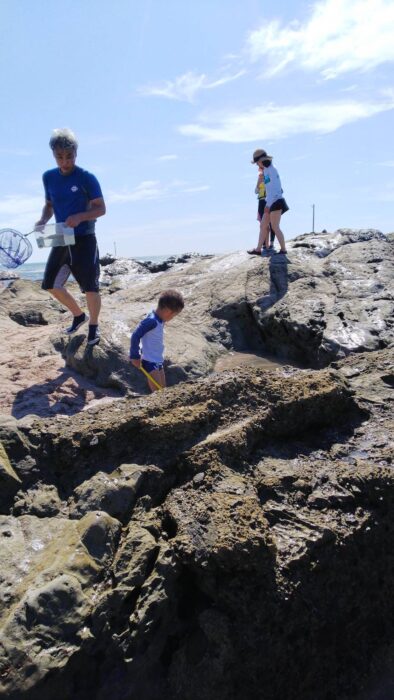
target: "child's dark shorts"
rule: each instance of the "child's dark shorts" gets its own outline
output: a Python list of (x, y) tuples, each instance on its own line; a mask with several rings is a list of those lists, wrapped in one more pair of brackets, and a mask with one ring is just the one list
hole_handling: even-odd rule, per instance
[(99, 253), (96, 238), (94, 234), (89, 234), (84, 236), (75, 236), (75, 245), (60, 247), (54, 247), (51, 251), (45, 269), (42, 285), (43, 290), (63, 288), (71, 272), (80, 287), (82, 292), (99, 292), (99, 278), (100, 274)]
[(270, 211), (279, 211), (283, 214), (289, 210), (289, 208), (284, 198), (281, 198), (277, 200), (270, 206)]
[(143, 367), (147, 372), (151, 372), (155, 370), (159, 370), (163, 369), (163, 363), (158, 363), (152, 362), (142, 359), (141, 363)]

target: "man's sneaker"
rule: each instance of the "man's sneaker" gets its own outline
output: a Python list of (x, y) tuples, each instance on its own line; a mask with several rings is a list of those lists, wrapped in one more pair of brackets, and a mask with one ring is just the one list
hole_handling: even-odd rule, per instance
[(100, 334), (97, 325), (89, 325), (89, 329), (88, 336), (87, 345), (91, 346), (99, 343), (100, 341)]
[(88, 319), (88, 318), (85, 313), (82, 313), (82, 314), (78, 316), (74, 316), (73, 321), (70, 327), (68, 327), (65, 331), (66, 334), (71, 335), (75, 333)]

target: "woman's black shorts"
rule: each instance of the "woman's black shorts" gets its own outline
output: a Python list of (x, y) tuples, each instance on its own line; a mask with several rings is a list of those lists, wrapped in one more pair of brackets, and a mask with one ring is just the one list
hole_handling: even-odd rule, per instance
[(284, 198), (281, 198), (277, 200), (270, 206), (270, 211), (278, 211), (280, 210), (282, 214), (283, 214), (289, 210), (289, 208)]
[(61, 247), (54, 247), (51, 251), (45, 269), (42, 285), (42, 289), (46, 290), (50, 289), (63, 288), (71, 272), (80, 287), (82, 292), (99, 292), (99, 279), (100, 273), (99, 254), (96, 237), (93, 233), (88, 235), (76, 236), (74, 245)]

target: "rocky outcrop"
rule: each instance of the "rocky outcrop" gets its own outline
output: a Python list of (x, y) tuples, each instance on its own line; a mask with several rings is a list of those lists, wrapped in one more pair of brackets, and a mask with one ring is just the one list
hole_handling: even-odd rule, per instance
[[(386, 437), (393, 434), (390, 355), (388, 350), (351, 357), (332, 369), (315, 372), (280, 368), (269, 374), (247, 369), (218, 375), (137, 400), (127, 399), (82, 413), (77, 424), (72, 417), (54, 421), (35, 419), (16, 422), (6, 444), (13, 465), (30, 462), (20, 473), (23, 484), (8, 515), (2, 520), (13, 557), (25, 563), (23, 573), (11, 563), (2, 576), (7, 590), (15, 589), (15, 576), (22, 577), (21, 589), (8, 604), (3, 629), (5, 644), (1, 693), (8, 698), (96, 697), (191, 698), (310, 698), (347, 697), (357, 688), (371, 652), (391, 637), (393, 612), (390, 591), (394, 576), (391, 547), (394, 482), (392, 470), (393, 446)], [(97, 521), (97, 535), (86, 535)], [(25, 547), (24, 558), (12, 538)]]
[(290, 256), (291, 264), (275, 270), (275, 288), (279, 291), (276, 304), (272, 305), (272, 294), (255, 309), (266, 348), (273, 350), (275, 345), (283, 348), (287, 357), (318, 367), (324, 366), (335, 359), (352, 353), (383, 348), (393, 343), (394, 291), (393, 246), (382, 233), (368, 230), (356, 232), (344, 229), (332, 234), (315, 236), (307, 235), (298, 237), (293, 243)]
[(60, 317), (64, 312), (56, 302), (48, 296), (47, 292), (41, 290), (40, 283), (27, 280), (21, 280), (19, 279), (12, 282), (0, 295), (0, 316), (7, 316), (16, 323), (23, 326), (45, 325), (58, 322)]
[[(3, 565), (0, 580), (0, 697), (10, 700), (108, 700), (115, 698), (210, 700), (353, 700), (367, 690), (390, 646), (394, 627), (393, 582), (394, 445), (391, 244), (377, 232), (345, 232), (297, 238), (287, 261), (251, 259), (242, 253), (177, 263), (165, 272), (136, 274), (132, 289), (122, 288), (104, 295), (103, 342), (87, 354), (84, 332), (65, 342), (55, 322), (41, 328), (42, 340), (52, 351), (45, 359), (66, 357), (69, 373), (111, 396), (62, 411), (25, 412), (13, 418), (11, 406), (0, 419), (6, 491), (0, 493), (0, 537)], [(186, 299), (185, 311), (168, 327), (168, 377), (175, 365), (187, 380), (153, 395), (140, 395), (127, 363), (128, 328), (152, 305), (163, 287), (182, 288)], [(277, 353), (314, 366), (308, 369), (286, 365), (267, 370), (249, 366), (212, 374), (214, 359), (230, 350), (263, 351), (274, 344)], [(10, 339), (16, 324), (3, 308), (0, 320)], [(382, 698), (392, 682), (389, 672), (374, 685)], [(25, 326), (33, 350), (38, 327)], [(307, 297), (309, 282), (316, 283), (316, 299)], [(349, 280), (358, 291), (351, 304)], [(354, 329), (341, 335), (344, 319)]]
[[(322, 367), (349, 354), (388, 347), (394, 340), (394, 283), (393, 244), (382, 234), (373, 230), (359, 231), (339, 230), (335, 234), (303, 235), (290, 242), (288, 259), (262, 259), (239, 252), (221, 256), (182, 256), (164, 272), (149, 273), (143, 264), (119, 259), (103, 269), (103, 310), (101, 316), (102, 342), (92, 349), (86, 346), (86, 333), (84, 326), (71, 340), (61, 332), (59, 323), (68, 324), (60, 307), (43, 292), (36, 283), (14, 282), (0, 297), (0, 323), (10, 328), (7, 346), (10, 357), (4, 372), (5, 395), (2, 402), (18, 417), (30, 412), (44, 415), (68, 412), (109, 395), (137, 395), (147, 390), (145, 379), (128, 362), (130, 333), (144, 315), (156, 305), (158, 296), (167, 287), (182, 289), (186, 302), (184, 311), (168, 327), (166, 334), (166, 374), (169, 385), (204, 376), (213, 370), (216, 360), (228, 351), (267, 353), (281, 360), (302, 366)], [(53, 371), (59, 377), (52, 401), (43, 400), (40, 379), (46, 376), (53, 382)], [(37, 381), (34, 388), (21, 355), (27, 354)], [(29, 328), (21, 333), (16, 324), (9, 325), (10, 319)], [(17, 376), (17, 380), (7, 387), (10, 371)], [(45, 329), (42, 325), (33, 333), (36, 323), (49, 324)]]

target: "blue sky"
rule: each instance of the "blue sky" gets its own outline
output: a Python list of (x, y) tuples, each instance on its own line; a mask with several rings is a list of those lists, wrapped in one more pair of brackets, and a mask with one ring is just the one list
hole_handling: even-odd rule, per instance
[[(179, 0), (112, 0), (68, 0), (61, 2), (42, 0), (1, 0), (0, 5), (2, 40), (0, 47), (1, 96), (0, 151), (0, 227), (12, 227), (27, 233), (40, 215), (43, 202), (41, 173), (55, 165), (48, 144), (52, 128), (68, 126), (79, 138), (78, 164), (96, 174), (101, 184), (108, 212), (96, 225), (101, 253), (114, 251), (126, 256), (173, 254), (187, 251), (218, 252), (249, 248), (257, 242), (256, 202), (254, 192), (257, 169), (249, 163), (254, 149), (263, 148), (273, 154), (290, 210), (283, 219), (283, 231), (288, 239), (312, 229), (312, 203), (316, 206), (315, 230), (374, 227), (384, 232), (393, 231), (394, 176), (393, 127), (394, 4), (392, 0), (324, 0), (317, 2), (237, 0), (200, 0), (194, 4)], [(35, 250), (32, 261), (45, 260), (47, 252)]]

